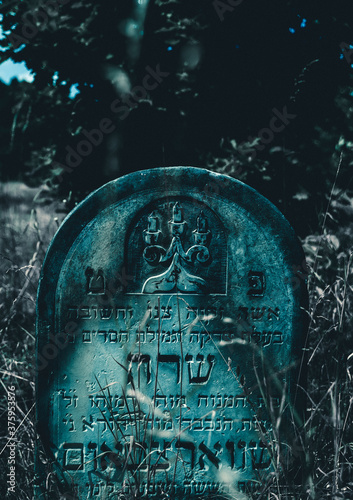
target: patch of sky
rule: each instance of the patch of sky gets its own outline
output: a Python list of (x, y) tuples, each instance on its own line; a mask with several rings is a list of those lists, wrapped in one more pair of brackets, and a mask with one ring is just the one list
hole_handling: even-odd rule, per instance
[[(0, 35), (0, 39), (4, 39), (5, 37), (4, 33), (3, 32), (2, 26), (0, 23)], [(0, 22), (1, 23), (3, 19), (3, 15), (1, 13), (0, 15)]]
[(9, 84), (14, 77), (19, 81), (26, 81), (30, 83), (34, 82), (34, 75), (28, 69), (25, 63), (26, 62), (16, 63), (10, 59), (0, 64), (0, 78), (5, 84)]
[(71, 85), (69, 93), (69, 98), (71, 99), (75, 99), (73, 98), (77, 97), (75, 96), (81, 92), (78, 90), (78, 83)]
[[(3, 30), (1, 23), (0, 25), (0, 40), (3, 39), (7, 38), (6, 37)], [(2, 47), (0, 47), (0, 52), (5, 52), (6, 50), (6, 48)], [(3, 16), (4, 15), (0, 14), (0, 23), (2, 22), (3, 18)]]

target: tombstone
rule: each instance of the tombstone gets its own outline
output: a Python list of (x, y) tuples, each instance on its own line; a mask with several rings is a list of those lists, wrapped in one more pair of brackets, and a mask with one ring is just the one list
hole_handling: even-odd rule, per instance
[[(289, 224), (274, 206), (253, 189), (229, 177), (198, 168), (170, 167), (137, 172), (108, 183), (85, 199), (66, 219), (49, 248), (43, 267), (38, 296), (37, 343), (37, 420), (42, 443), (52, 463), (52, 471), (67, 498), (118, 498), (122, 492), (129, 498), (244, 498), (273, 471), (280, 443), (286, 443), (286, 432), (300, 409), (295, 401), (305, 326), (303, 309), (306, 303), (305, 283), (298, 271), (305, 261), (302, 250)], [(37, 499), (45, 490), (45, 473), (38, 458)]]

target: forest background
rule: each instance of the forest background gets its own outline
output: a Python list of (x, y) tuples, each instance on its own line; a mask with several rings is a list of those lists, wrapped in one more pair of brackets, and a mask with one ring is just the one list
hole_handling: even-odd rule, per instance
[(305, 473), (298, 499), (353, 498), (353, 431), (351, 407), (353, 399), (352, 285), (353, 195), (352, 175), (353, 153), (353, 13), (351, 1), (305, 0), (128, 0), (124, 2), (81, 0), (9, 0), (1, 2), (0, 61), (24, 62), (32, 75), (29, 81), (0, 82), (1, 278), (0, 286), (1, 398), (0, 408), (2, 436), (0, 441), (2, 485), (6, 493), (8, 386), (16, 387), (17, 499), (32, 499), (34, 476), (35, 407), (34, 376), (35, 301), (40, 269), (48, 244), (66, 214), (90, 192), (113, 179), (136, 170), (175, 165), (199, 166), (232, 176), (250, 185), (273, 202), (290, 222), (302, 242), (310, 270), (305, 266), (293, 271), (296, 278), (308, 280), (310, 325), (306, 347), (308, 363), (308, 415), (302, 444), (305, 454)]

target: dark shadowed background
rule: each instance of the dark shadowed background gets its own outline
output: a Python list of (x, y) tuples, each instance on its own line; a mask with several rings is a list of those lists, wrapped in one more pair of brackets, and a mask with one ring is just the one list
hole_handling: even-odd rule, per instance
[[(0, 41), (0, 61), (24, 62), (32, 75), (33, 82), (13, 80), (8, 84), (0, 81), (1, 279), (0, 287), (1, 361), (1, 383), (4, 396), (9, 383), (16, 385), (18, 435), (17, 498), (32, 498), (34, 434), (34, 320), (37, 282), (46, 247), (63, 218), (87, 194), (112, 179), (130, 172), (160, 166), (193, 165), (228, 174), (256, 188), (282, 211), (300, 237), (312, 272), (309, 280), (310, 294), (309, 379), (310, 410), (303, 445), (306, 451), (306, 474), (300, 498), (353, 498), (353, 430), (350, 411), (353, 398), (351, 379), (352, 351), (352, 286), (351, 269), (353, 214), (353, 22), (351, 1), (305, 0), (128, 0), (124, 1), (59, 0), (53, 1), (8, 0), (0, 2), (2, 34)], [(4, 432), (0, 442), (0, 452), (6, 444), (7, 401), (5, 396), (0, 405)], [(3, 475), (7, 469), (6, 449), (1, 455)], [(293, 270), (302, 280), (303, 270)]]

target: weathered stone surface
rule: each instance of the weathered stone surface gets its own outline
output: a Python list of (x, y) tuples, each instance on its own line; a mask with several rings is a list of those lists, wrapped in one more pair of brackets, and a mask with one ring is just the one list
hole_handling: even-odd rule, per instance
[[(302, 265), (304, 257), (292, 229), (277, 209), (255, 191), (238, 181), (197, 168), (174, 167), (138, 172), (109, 183), (92, 194), (69, 215), (51, 244), (44, 264), (38, 297), (37, 352), (38, 357), (37, 416), (44, 447), (54, 461), (58, 478), (80, 498), (118, 498), (121, 491), (134, 497), (136, 489), (149, 498), (160, 497), (163, 491), (176, 498), (234, 495), (238, 498), (260, 478), (272, 470), (269, 444), (277, 439), (267, 408), (272, 405), (272, 419), (281, 414), (280, 400), (285, 393), (285, 408), (294, 403), (297, 372), (293, 367), (300, 358), (304, 326), (301, 306), (305, 305), (305, 286), (295, 275), (295, 268)], [(290, 414), (283, 414), (284, 430), (290, 423)]]

